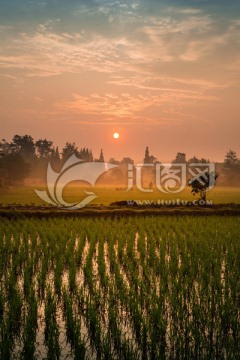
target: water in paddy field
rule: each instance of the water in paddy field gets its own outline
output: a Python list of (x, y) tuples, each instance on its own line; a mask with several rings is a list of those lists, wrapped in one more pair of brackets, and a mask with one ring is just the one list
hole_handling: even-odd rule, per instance
[(217, 218), (201, 219), (165, 219), (149, 217), (124, 219), (48, 220), (44, 222), (32, 220), (14, 222), (6, 221), (1, 226), (0, 264), (1, 274), (0, 303), (1, 318), (0, 322), (1, 358), (31, 359), (35, 358), (44, 359), (199, 359), (207, 358), (218, 359), (238, 358), (240, 352), (239, 345), (240, 316), (238, 303), (240, 287), (239, 274), (240, 243), (238, 218), (222, 220)]

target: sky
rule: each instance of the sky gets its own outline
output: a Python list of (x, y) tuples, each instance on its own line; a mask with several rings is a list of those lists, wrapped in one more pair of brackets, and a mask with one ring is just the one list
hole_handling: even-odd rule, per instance
[[(214, 161), (222, 161), (227, 151), (231, 148), (240, 154), (240, 0), (138, 0), (134, 1), (68, 0), (20, 0), (0, 0), (0, 137), (10, 141), (15, 134), (31, 134), (34, 139), (47, 138), (61, 147), (67, 142), (75, 142), (79, 148), (86, 147), (93, 149), (94, 156), (98, 157), (102, 147), (106, 160), (112, 157), (119, 159), (129, 156), (139, 162), (143, 159), (145, 148), (148, 144), (150, 152), (161, 161), (171, 161), (178, 152), (185, 152), (188, 158), (194, 156), (207, 158)], [(113, 140), (113, 132), (119, 132), (119, 139)]]

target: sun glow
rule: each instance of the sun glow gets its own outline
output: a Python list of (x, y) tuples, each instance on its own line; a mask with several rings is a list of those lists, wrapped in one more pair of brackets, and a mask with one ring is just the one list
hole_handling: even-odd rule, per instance
[(114, 139), (118, 139), (119, 137), (119, 132), (118, 134), (117, 132), (113, 134)]

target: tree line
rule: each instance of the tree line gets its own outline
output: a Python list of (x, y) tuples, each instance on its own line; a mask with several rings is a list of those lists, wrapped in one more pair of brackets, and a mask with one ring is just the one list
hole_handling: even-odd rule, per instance
[[(49, 160), (55, 171), (60, 171), (62, 166), (69, 157), (74, 154), (82, 160), (88, 162), (97, 161), (104, 162), (104, 157), (102, 148), (98, 158), (94, 158), (92, 150), (84, 147), (79, 149), (75, 143), (66, 142), (65, 146), (59, 152), (59, 148), (54, 146), (52, 141), (45, 139), (40, 139), (36, 141), (29, 135), (19, 136), (21, 135), (15, 135), (10, 143), (3, 139), (0, 142), (0, 184), (11, 184), (23, 181), (26, 177), (39, 178), (43, 178), (46, 174), (46, 168)], [(221, 169), (227, 182), (232, 183), (240, 182), (240, 160), (235, 151), (229, 150), (226, 154)], [(194, 157), (187, 159), (186, 154), (179, 151), (171, 163), (208, 163), (208, 159)], [(149, 147), (146, 147), (143, 162), (146, 163), (155, 163), (159, 162), (155, 156), (149, 154)], [(127, 157), (120, 162), (112, 158), (108, 161), (120, 165), (129, 163), (133, 164), (134, 162), (131, 158)]]
[[(62, 166), (69, 157), (69, 156), (73, 154), (85, 161), (94, 161), (92, 151), (86, 147), (79, 149), (78, 148), (75, 143), (67, 142), (60, 152), (58, 147), (53, 147), (53, 142), (46, 139), (40, 139), (36, 141), (29, 135), (20, 136), (15, 134), (11, 142), (7, 142), (4, 138), (0, 142), (0, 174), (1, 182), (9, 184), (20, 182), (29, 176), (40, 178), (44, 175), (47, 164), (50, 160), (53, 167), (56, 171), (60, 170)], [(104, 161), (102, 152), (101, 150), (100, 160)]]

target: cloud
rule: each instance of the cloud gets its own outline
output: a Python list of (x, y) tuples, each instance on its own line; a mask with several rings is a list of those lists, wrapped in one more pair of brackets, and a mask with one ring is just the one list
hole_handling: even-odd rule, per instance
[(115, 119), (120, 118), (136, 119), (143, 116), (144, 109), (145, 110), (152, 107), (162, 107), (162, 109), (167, 109), (171, 107), (177, 108), (186, 106), (195, 102), (218, 101), (217, 97), (210, 95), (202, 94), (191, 91), (182, 91), (166, 91), (159, 94), (155, 94), (150, 92), (143, 94), (132, 95), (128, 93), (114, 94), (104, 93), (106, 94), (90, 94), (89, 96), (85, 96), (77, 94), (72, 95), (72, 100), (55, 104), (55, 106), (58, 110), (67, 111), (68, 113), (81, 114), (87, 114), (110, 115)]
[[(240, 22), (226, 17), (219, 18), (201, 8), (187, 6), (183, 7), (157, 7), (157, 11), (148, 13), (142, 3), (133, 3), (109, 2), (95, 2), (90, 5), (73, 3), (76, 11), (71, 17), (73, 21), (69, 22), (68, 12), (66, 18), (58, 17), (50, 18), (46, 16), (36, 24), (25, 28), (16, 25), (15, 31), (0, 26), (0, 30), (9, 35), (0, 39), (0, 70), (10, 79), (20, 83), (23, 79), (30, 83), (42, 84), (45, 78), (50, 79), (72, 74), (79, 80), (79, 85), (73, 89), (69, 86), (68, 92), (64, 93), (64, 99), (57, 94), (51, 100), (55, 111), (59, 114), (92, 114), (103, 117), (110, 116), (113, 122), (126, 117), (134, 121), (138, 119), (156, 119), (158, 113), (184, 116), (185, 109), (221, 100), (223, 88), (232, 88), (232, 84), (238, 82)], [(93, 82), (90, 88), (85, 89), (81, 82), (83, 76), (87, 83)], [(35, 97), (35, 103), (40, 103), (44, 94), (38, 93)]]
[(230, 27), (222, 34), (216, 34), (214, 29), (215, 23), (207, 16), (192, 16), (179, 20), (169, 18), (153, 17), (146, 19), (144, 27), (136, 26), (134, 34), (123, 36), (113, 34), (111, 38), (107, 38), (94, 32), (90, 33), (82, 32), (78, 33), (54, 32), (49, 28), (59, 20), (49, 21), (44, 24), (39, 24), (35, 33), (20, 33), (9, 43), (3, 43), (0, 54), (0, 67), (22, 69), (29, 76), (45, 76), (56, 75), (66, 72), (76, 73), (90, 71), (95, 71), (103, 73), (129, 72), (129, 73), (146, 71), (154, 68), (156, 64), (161, 64), (180, 61), (187, 62), (195, 62), (207, 56), (214, 59), (214, 52), (229, 41), (233, 41), (236, 31), (236, 25)]
[[(45, 61), (49, 64), (47, 74), (58, 74), (65, 67), (67, 71), (79, 71), (80, 67), (113, 73), (119, 65), (127, 65), (157, 61), (161, 62), (168, 61), (175, 61), (180, 58), (187, 61), (196, 61), (206, 54), (204, 48), (209, 50), (214, 42), (210, 40), (218, 33), (226, 33), (217, 20), (208, 14), (204, 14), (202, 10), (191, 8), (168, 8), (158, 14), (149, 16), (142, 14), (139, 10), (129, 11), (130, 5), (118, 2), (108, 3), (92, 8), (81, 5), (79, 9), (81, 20), (71, 22), (71, 28), (65, 24), (64, 20), (58, 17), (39, 23), (33, 31), (19, 32), (13, 36), (10, 42), (2, 42), (1, 61), (5, 67), (9, 56), (9, 66), (23, 67), (37, 75), (37, 69), (42, 76), (46, 71)], [(107, 25), (105, 16), (111, 16), (111, 21)], [(192, 50), (194, 42), (200, 51)], [(39, 56), (38, 66), (36, 66), (36, 56)], [(228, 32), (236, 30), (229, 27)], [(84, 18), (84, 9), (88, 12)], [(22, 64), (19, 62), (22, 57)]]
[[(1, 39), (0, 67), (9, 69), (13, 68), (23, 70), (27, 76), (43, 76), (58, 75), (65, 72), (74, 73), (93, 71), (109, 74), (115, 74), (120, 72), (139, 73), (154, 72), (158, 65), (169, 63), (185, 62), (187, 67), (187, 63), (215, 59), (216, 52), (221, 50), (226, 44), (230, 49), (239, 35), (239, 25), (237, 21), (233, 22), (226, 20), (223, 25), (220, 20), (215, 19), (198, 9), (184, 8), (186, 9), (173, 8), (154, 16), (143, 16), (138, 10), (114, 21), (107, 29), (103, 29), (101, 20), (94, 25), (90, 21), (91, 28), (85, 28), (86, 20), (80, 28), (70, 31), (66, 31), (64, 24), (60, 18), (51, 19), (38, 24), (34, 32), (19, 32), (5, 42)], [(93, 10), (101, 13), (113, 12), (112, 8), (119, 7), (120, 3), (114, 3), (105, 5)], [(220, 61), (230, 63), (229, 59), (223, 54)], [(237, 54), (233, 54), (232, 60), (234, 63)], [(126, 11), (126, 7), (121, 7), (121, 11)]]
[(73, 100), (63, 103), (57, 104), (57, 107), (63, 108), (68, 111), (76, 111), (80, 113), (91, 114), (96, 114), (111, 115), (115, 117), (123, 117), (134, 118), (138, 112), (160, 101), (156, 95), (144, 95), (128, 96), (124, 93), (119, 95), (113, 94), (110, 95), (106, 93), (102, 95), (98, 94), (93, 94), (89, 96), (82, 96), (78, 94), (73, 94)]
[(0, 25), (0, 33), (5, 32), (12, 29), (12, 26), (6, 26)]

